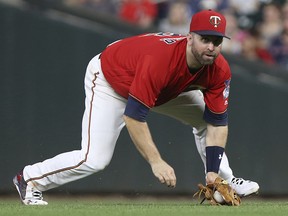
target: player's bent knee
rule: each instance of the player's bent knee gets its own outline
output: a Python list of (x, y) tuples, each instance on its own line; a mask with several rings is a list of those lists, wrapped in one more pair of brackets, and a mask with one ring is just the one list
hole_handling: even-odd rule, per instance
[(86, 166), (88, 167), (90, 171), (95, 173), (100, 171), (104, 169), (109, 165), (110, 161), (111, 160), (106, 159), (108, 160), (87, 160), (85, 163)]

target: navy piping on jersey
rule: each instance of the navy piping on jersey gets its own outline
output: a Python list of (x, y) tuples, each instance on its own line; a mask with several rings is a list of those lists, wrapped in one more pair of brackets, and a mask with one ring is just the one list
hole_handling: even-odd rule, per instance
[(224, 113), (218, 114), (211, 112), (207, 107), (206, 105), (205, 107), (204, 115), (203, 117), (206, 122), (216, 126), (224, 126), (228, 125), (228, 114), (227, 109)]
[(148, 114), (149, 110), (149, 108), (131, 96), (129, 96), (128, 99), (126, 107), (124, 113), (125, 115), (141, 122), (146, 122), (146, 118)]

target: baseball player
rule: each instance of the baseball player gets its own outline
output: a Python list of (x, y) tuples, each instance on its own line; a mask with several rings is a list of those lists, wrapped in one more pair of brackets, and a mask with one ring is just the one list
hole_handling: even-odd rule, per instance
[(103, 52), (95, 56), (88, 65), (85, 77), (85, 110), (82, 123), (82, 137), (81, 150), (77, 150), (60, 154), (54, 157), (32, 165), (28, 165), (12, 179), (19, 193), (22, 203), (28, 205), (46, 205), (47, 201), (43, 201), (42, 192), (85, 177), (104, 169), (111, 160), (118, 137), (123, 127), (126, 126), (133, 142), (138, 150), (150, 165), (153, 173), (158, 180), (169, 187), (176, 187), (176, 176), (174, 170), (162, 157), (150, 133), (146, 117), (150, 110), (170, 116), (192, 126), (197, 147), (205, 165), (206, 183), (212, 183), (219, 175), (228, 180), (234, 188), (244, 195), (250, 194), (257, 191), (259, 187), (257, 183), (234, 177), (228, 163), (228, 159), (224, 153), (228, 131), (228, 114), (227, 110), (231, 76), (229, 65), (225, 59), (220, 53), (223, 38), (229, 38), (225, 35), (226, 21), (223, 15), (214, 11), (206, 10), (194, 14), (191, 21), (189, 34), (185, 36), (168, 33), (152, 33), (135, 36), (117, 41), (107, 46)]

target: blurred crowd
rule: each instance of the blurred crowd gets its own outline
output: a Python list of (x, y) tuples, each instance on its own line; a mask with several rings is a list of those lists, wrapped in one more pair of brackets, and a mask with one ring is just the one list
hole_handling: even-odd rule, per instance
[(231, 37), (231, 40), (224, 40), (223, 45), (223, 51), (227, 53), (231, 53), (242, 56), (248, 59), (262, 61), (268, 64), (278, 64), (288, 70), (288, 0), (63, 0), (64, 4), (75, 7), (84, 7), (97, 13), (103, 13), (115, 16), (120, 19), (143, 28), (157, 27), (159, 31), (179, 33), (186, 35), (189, 30), (189, 26), (191, 17), (194, 13), (203, 9), (213, 9), (222, 12), (225, 16), (227, 20), (227, 35)]

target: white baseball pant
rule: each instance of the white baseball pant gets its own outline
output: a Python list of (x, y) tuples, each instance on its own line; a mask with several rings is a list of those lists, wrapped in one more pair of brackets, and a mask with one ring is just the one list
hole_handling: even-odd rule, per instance
[[(81, 149), (60, 154), (54, 157), (32, 165), (25, 166), (23, 170), (24, 179), (39, 190), (44, 191), (57, 187), (66, 183), (80, 179), (104, 169), (111, 161), (117, 140), (122, 129), (125, 125), (123, 119), (123, 115), (127, 100), (119, 95), (114, 91), (106, 80), (102, 72), (99, 56), (98, 54), (88, 64), (85, 77), (85, 109), (82, 121), (82, 134)], [(199, 91), (192, 91), (183, 93), (176, 98), (165, 104), (152, 109), (153, 111), (170, 116), (192, 126), (197, 148), (205, 165), (206, 164), (205, 153), (205, 143), (206, 125), (202, 118), (204, 107), (203, 94)], [(220, 166), (220, 175), (224, 178), (228, 178), (232, 176), (232, 171), (229, 165), (226, 155), (224, 155)]]

